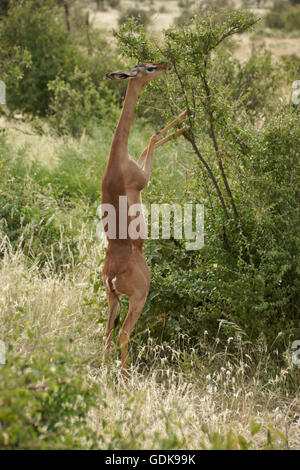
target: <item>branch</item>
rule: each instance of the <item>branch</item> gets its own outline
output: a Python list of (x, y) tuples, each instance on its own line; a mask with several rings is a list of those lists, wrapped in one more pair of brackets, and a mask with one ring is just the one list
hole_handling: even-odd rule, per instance
[[(230, 216), (229, 216), (223, 196), (216, 179), (210, 167), (200, 152), (195, 142), (194, 135), (192, 131), (192, 137), (189, 137), (187, 133), (183, 134), (186, 139), (191, 143), (196, 154), (206, 169), (215, 187), (222, 206), (223, 211), (225, 216), (227, 220), (230, 220)], [(189, 113), (189, 120), (191, 120), (191, 115), (192, 115), (191, 111), (190, 111), (188, 99), (186, 95), (185, 88), (180, 75), (177, 70), (176, 63), (173, 63), (175, 73), (179, 81), (185, 100), (186, 104), (186, 108)]]
[(194, 135), (190, 136), (186, 133), (183, 133), (184, 137), (191, 143), (196, 154), (206, 169), (215, 187), (222, 206), (223, 211), (225, 216), (227, 220), (230, 220), (230, 217), (228, 213), (222, 193), (220, 189), (217, 181), (210, 167), (206, 161), (203, 157), (196, 144), (194, 139)]
[(214, 147), (217, 158), (218, 164), (227, 193), (229, 197), (230, 202), (235, 218), (238, 223), (239, 217), (233, 197), (226, 175), (223, 164), (219, 149), (218, 144), (215, 133), (214, 125), (214, 121), (211, 102), (211, 96), (210, 91), (205, 75), (201, 73), (201, 77), (203, 82), (207, 98), (208, 104), (209, 105), (208, 110), (210, 125), (210, 132)]
[(250, 24), (244, 27), (242, 30), (238, 31), (235, 30), (235, 27), (233, 27), (219, 39), (219, 41), (213, 46), (211, 50), (215, 48), (228, 37), (229, 37), (239, 32), (244, 32), (249, 28), (251, 27), (259, 21), (261, 20), (261, 18), (257, 18), (259, 19), (255, 20)]

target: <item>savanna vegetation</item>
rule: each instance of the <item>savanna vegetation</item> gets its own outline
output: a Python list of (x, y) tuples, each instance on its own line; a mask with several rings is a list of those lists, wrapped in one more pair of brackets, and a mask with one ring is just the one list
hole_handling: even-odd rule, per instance
[[(299, 362), (293, 343), (300, 339), (299, 151), (300, 147), (299, 104), (300, 57), (296, 54), (281, 54), (275, 58), (263, 42), (264, 38), (290, 37), (297, 42), (299, 34), (299, 1), (259, 2), (214, 1), (210, 2), (138, 2), (143, 13), (137, 16), (134, 2), (55, 0), (12, 0), (0, 3), (0, 80), (6, 84), (6, 103), (0, 109), (0, 339), (6, 347), (6, 362), (0, 366), (0, 449), (298, 449), (300, 437)], [(107, 81), (105, 73), (148, 61), (167, 61), (173, 68), (165, 77), (149, 84), (140, 98), (129, 142), (131, 156), (139, 156), (151, 136), (184, 109), (190, 110), (185, 135), (155, 152), (151, 183), (143, 193), (143, 203), (203, 203), (205, 212), (205, 244), (201, 250), (187, 251), (184, 240), (146, 240), (145, 252), (152, 276), (150, 293), (130, 344), (130, 377), (126, 386), (120, 374), (117, 328), (110, 366), (105, 362), (103, 339), (108, 310), (101, 275), (106, 241), (97, 237), (98, 209), (101, 202), (101, 182), (113, 133), (123, 101), (126, 84)], [(118, 13), (115, 32), (97, 27), (97, 17), (104, 12)], [(167, 30), (154, 31), (158, 13), (164, 15), (176, 7), (177, 12)], [(241, 60), (237, 50), (245, 37), (250, 45), (250, 55)], [(125, 297), (122, 301), (121, 321), (128, 307)]]

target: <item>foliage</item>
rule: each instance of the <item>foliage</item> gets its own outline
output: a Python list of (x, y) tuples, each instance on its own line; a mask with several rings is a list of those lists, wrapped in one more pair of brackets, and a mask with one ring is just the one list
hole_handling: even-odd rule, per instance
[(3, 135), (0, 139), (0, 194), (1, 198), (0, 221), (1, 239), (6, 236), (9, 240), (13, 250), (21, 249), (31, 262), (38, 263), (40, 267), (48, 264), (51, 269), (64, 271), (77, 263), (79, 254), (77, 237), (83, 223), (88, 223), (94, 217), (89, 212), (88, 205), (94, 205), (99, 195), (99, 173), (103, 172), (104, 160), (101, 153), (99, 158), (94, 161), (94, 149), (86, 149), (86, 157), (79, 156), (73, 148), (67, 146), (60, 149), (58, 156), (58, 165), (52, 170), (36, 162), (31, 165), (28, 161), (28, 155), (31, 151), (30, 146), (15, 153)]
[(275, 2), (273, 7), (267, 14), (265, 18), (265, 23), (269, 28), (282, 29), (286, 30), (287, 32), (292, 31), (298, 31), (300, 27), (300, 5), (295, 2), (292, 3), (292, 6), (288, 5), (283, 1)]
[(95, 125), (108, 118), (114, 117), (116, 112), (113, 92), (104, 85), (99, 93), (88, 73), (82, 72), (76, 67), (74, 73), (65, 81), (58, 77), (52, 82), (48, 83), (48, 88), (52, 93), (53, 99), (49, 107), (51, 113), (50, 122), (57, 128), (60, 133), (70, 133), (74, 136), (79, 136), (84, 132), (91, 133)]
[(181, 8), (185, 8), (183, 9), (190, 8), (192, 5), (193, 7), (193, 0), (179, 0), (178, 3), (178, 7)]
[[(100, 387), (84, 377), (86, 365), (77, 354), (70, 354), (60, 339), (55, 351), (48, 350), (46, 342), (42, 351), (32, 353), (30, 359), (13, 353), (11, 346), (8, 347), (7, 362), (0, 370), (1, 381), (0, 390), (0, 446), (1, 450), (24, 449), (56, 450), (61, 449), (97, 449), (122, 450), (143, 449), (148, 447), (164, 450), (173, 449), (185, 449), (190, 447), (190, 438), (189, 429), (196, 426), (197, 448), (215, 450), (244, 450), (257, 449), (268, 450), (288, 447), (288, 437), (272, 424), (266, 424), (251, 417), (247, 426), (243, 425), (242, 433), (237, 427), (237, 423), (232, 423), (221, 430), (217, 430), (205, 419), (186, 414), (184, 401), (174, 404), (171, 410), (166, 411), (160, 401), (153, 406), (153, 416), (161, 422), (159, 428), (151, 432), (153, 419), (145, 420), (145, 409), (149, 404), (146, 396), (158, 392), (162, 384), (153, 384), (150, 379), (148, 388), (135, 386), (116, 392), (117, 376)], [(223, 381), (219, 383), (223, 394), (229, 395), (226, 387), (234, 386), (234, 381), (227, 362)], [(187, 384), (183, 385), (181, 375), (173, 372), (170, 380), (175, 381), (186, 399), (189, 395), (189, 401), (195, 398), (185, 390)], [(91, 425), (93, 414), (98, 429)], [(169, 385), (164, 384), (165, 391)], [(118, 399), (119, 406), (115, 405)]]
[(68, 224), (63, 221), (63, 211), (58, 206), (49, 189), (38, 187), (29, 177), (24, 179), (20, 176), (17, 177), (10, 177), (5, 186), (1, 185), (0, 193), (1, 195), (1, 222), (0, 220), (1, 238), (7, 235), (14, 250), (20, 247), (32, 262), (38, 262), (41, 267), (46, 263), (53, 263), (56, 268), (71, 266), (77, 258), (78, 252), (74, 230)]
[[(234, 429), (234, 427), (226, 433), (222, 434), (218, 432), (211, 432), (207, 425), (203, 425), (201, 430), (205, 433), (207, 442), (204, 440), (202, 448), (208, 450), (249, 450), (254, 447), (251, 439), (247, 439), (244, 435), (237, 433)], [(267, 432), (265, 443), (261, 448), (263, 450), (276, 450), (278, 440), (285, 444), (287, 443), (287, 439), (285, 435), (274, 427), (270, 426)], [(262, 426), (261, 423), (257, 423), (252, 419), (249, 424), (251, 437), (255, 436), (260, 430)]]
[[(275, 93), (280, 77), (267, 54), (253, 55), (245, 65), (234, 64), (222, 44), (225, 39), (250, 27), (256, 22), (247, 12), (233, 12), (220, 19), (217, 14), (195, 18), (192, 25), (166, 31), (163, 40), (158, 47), (148, 40), (143, 29), (132, 22), (125, 26), (116, 34), (123, 54), (141, 61), (167, 61), (173, 65), (173, 73), (169, 75), (166, 83), (153, 82), (145, 94), (145, 99), (159, 103), (161, 114), (168, 119), (186, 108), (190, 111), (189, 128), (185, 135), (199, 162), (194, 174), (191, 191), (195, 200), (203, 201), (206, 207), (206, 245), (200, 253), (188, 253), (180, 243), (176, 247), (171, 240), (168, 244), (156, 242), (155, 249), (150, 242), (148, 255), (151, 261), (152, 276), (150, 321), (162, 313), (168, 324), (164, 330), (168, 338), (178, 327), (196, 337), (199, 329), (211, 329), (217, 318), (224, 318), (237, 324), (253, 339), (263, 331), (271, 344), (280, 332), (284, 333), (282, 341), (291, 334), (299, 335), (298, 315), (299, 293), (298, 276), (299, 242), (295, 230), (300, 217), (296, 209), (299, 186), (290, 182), (296, 180), (299, 139), (298, 116), (287, 106), (274, 110), (274, 96), (267, 94), (271, 88)], [(258, 122), (268, 116), (268, 122), (262, 129)], [(270, 81), (264, 89), (265, 79)], [(272, 109), (273, 119), (269, 116)]]
[(16, 355), (9, 351), (7, 364), (0, 368), (0, 446), (1, 450), (16, 449), (62, 449), (91, 448), (95, 447), (95, 434), (89, 427), (87, 423), (87, 414), (94, 405), (98, 387), (84, 384), (80, 375), (83, 366), (73, 358), (68, 357), (61, 348), (54, 354), (50, 355), (47, 351), (34, 355), (28, 360)]
[(281, 60), (283, 64), (283, 67), (289, 81), (289, 83), (293, 83), (293, 81), (297, 80), (300, 75), (300, 57), (295, 54), (288, 54), (290, 55), (285, 55), (281, 56)]
[[(17, 89), (20, 81), (23, 77), (26, 70), (30, 68), (32, 62), (30, 53), (27, 49), (23, 49), (19, 46), (14, 46), (13, 48), (9, 48), (5, 45), (4, 41), (0, 41), (0, 56), (1, 80), (5, 83), (7, 90), (7, 94), (6, 92), (8, 103), (10, 100), (10, 93), (12, 89)], [(0, 38), (1, 36), (1, 28), (0, 30)]]
[(192, 11), (188, 8), (186, 8), (182, 10), (180, 14), (175, 20), (175, 24), (179, 26), (184, 24), (190, 22), (194, 15), (193, 11)]
[(6, 16), (8, 12), (9, 4), (9, 0), (3, 0), (1, 1), (0, 10), (0, 16)]
[(283, 18), (281, 13), (277, 11), (272, 11), (267, 14), (265, 19), (266, 23), (267, 26), (271, 28), (282, 29), (285, 27), (285, 23), (284, 18)]
[(119, 99), (119, 90), (115, 94), (112, 84), (104, 77), (108, 70), (121, 67), (120, 62), (111, 52), (109, 44), (99, 30), (91, 30), (86, 25), (86, 16), (74, 7), (75, 15), (71, 14), (69, 20), (72, 25), (72, 35), (67, 30), (62, 8), (53, 0), (48, 0), (39, 6), (38, 0), (27, 0), (21, 4), (13, 1), (8, 11), (8, 16), (1, 21), (0, 28), (1, 47), (0, 52), (0, 64), (3, 68), (1, 79), (7, 84), (7, 105), (11, 112), (17, 110), (34, 115), (46, 116), (51, 114), (51, 122), (60, 133), (69, 133), (79, 136), (83, 131), (91, 132), (93, 126), (106, 118), (108, 113), (114, 115), (114, 101)]
[(108, 4), (112, 9), (116, 9), (118, 8), (120, 4), (120, 0), (106, 0)]
[(249, 59), (241, 63), (237, 60), (232, 59), (230, 50), (220, 51), (214, 59), (214, 69), (209, 78), (212, 82), (214, 86), (218, 86), (218, 93), (222, 93), (223, 98), (231, 102), (231, 111), (235, 119), (243, 120), (245, 115), (254, 122), (260, 117), (273, 110), (275, 100), (279, 99), (279, 91), (283, 81), (281, 68), (273, 62), (271, 53), (263, 47), (253, 47)]
[(121, 25), (128, 22), (131, 18), (135, 20), (138, 24), (142, 25), (146, 28), (148, 27), (151, 21), (151, 13), (148, 11), (134, 7), (133, 8), (129, 7), (127, 10), (120, 14), (119, 20), (118, 21), (119, 25)]
[(103, 11), (107, 9), (107, 7), (109, 7), (113, 9), (115, 9), (119, 8), (120, 4), (120, 0), (96, 0), (96, 2), (97, 10), (101, 10)]
[(30, 59), (30, 67), (23, 68), (23, 72), (17, 83), (8, 81), (7, 86), (7, 102), (10, 109), (20, 109), (29, 113), (45, 114), (50, 98), (50, 94), (47, 88), (48, 82), (55, 79), (57, 75), (67, 77), (74, 67), (75, 59), (75, 51), (61, 21), (57, 20), (57, 11), (54, 6), (50, 11), (49, 1), (37, 8), (35, 1), (28, 1), (21, 4), (16, 2), (8, 11), (8, 16), (1, 21), (0, 30), (0, 42), (11, 57), (10, 61), (14, 63), (19, 59), (17, 53), (27, 54)]

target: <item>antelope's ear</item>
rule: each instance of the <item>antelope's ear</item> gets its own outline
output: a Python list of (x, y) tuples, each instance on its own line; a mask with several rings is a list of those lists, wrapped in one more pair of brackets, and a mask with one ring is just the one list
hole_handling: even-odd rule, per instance
[(121, 81), (119, 80), (124, 80), (136, 77), (137, 75), (137, 70), (135, 69), (131, 69), (133, 70), (121, 70), (113, 72), (106, 74), (106, 77), (111, 79), (114, 80)]

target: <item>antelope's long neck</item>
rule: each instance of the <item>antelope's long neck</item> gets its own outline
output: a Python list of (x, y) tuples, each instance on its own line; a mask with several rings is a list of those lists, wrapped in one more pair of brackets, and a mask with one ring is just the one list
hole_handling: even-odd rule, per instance
[(120, 117), (119, 121), (114, 134), (111, 147), (110, 158), (121, 153), (127, 152), (129, 135), (130, 130), (132, 122), (137, 101), (140, 93), (142, 89), (140, 83), (134, 80), (130, 80), (127, 89), (122, 111)]

